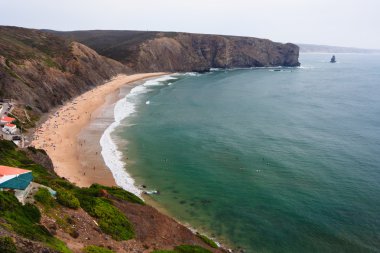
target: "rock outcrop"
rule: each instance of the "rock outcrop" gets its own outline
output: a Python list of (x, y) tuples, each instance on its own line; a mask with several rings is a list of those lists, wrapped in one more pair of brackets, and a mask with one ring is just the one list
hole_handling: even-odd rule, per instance
[(230, 68), (276, 66), (298, 66), (299, 49), (297, 45), (276, 43), (269, 40), (245, 37), (161, 32), (117, 31), (86, 31), (68, 32), (44, 31), (14, 27), (0, 26), (0, 98), (11, 98), (37, 109), (40, 112), (46, 112), (50, 109), (104, 82), (119, 73), (145, 72), (184, 72), (193, 71), (202, 72), (207, 71), (211, 68)]
[(122, 64), (114, 60), (98, 55), (95, 51), (80, 43), (68, 41), (54, 35), (36, 30), (13, 27), (0, 27), (0, 98), (11, 98), (27, 105), (31, 106), (41, 112), (47, 112), (50, 108), (62, 104), (66, 101), (102, 83), (108, 79), (119, 73), (128, 73), (128, 68)]
[(229, 68), (252, 67), (281, 66), (299, 66), (298, 58), (299, 54), (299, 47), (293, 44), (283, 44), (264, 39), (245, 37), (180, 33), (156, 32), (118, 31), (88, 31), (66, 32), (51, 32), (69, 39), (78, 41), (94, 49), (100, 54), (112, 58), (125, 64), (129, 67), (138, 72), (143, 72), (166, 71), (173, 72), (177, 71), (181, 72), (192, 71), (207, 71), (211, 68)]

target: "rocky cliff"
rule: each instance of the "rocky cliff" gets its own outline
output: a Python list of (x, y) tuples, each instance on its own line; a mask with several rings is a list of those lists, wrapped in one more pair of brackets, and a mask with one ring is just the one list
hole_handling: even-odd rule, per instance
[(11, 98), (35, 108), (42, 113), (57, 105), (61, 104), (67, 100), (76, 96), (93, 87), (102, 83), (106, 80), (119, 73), (128, 73), (128, 68), (122, 64), (114, 60), (99, 55), (93, 50), (82, 44), (65, 40), (52, 34), (42, 32), (37, 30), (2, 26), (0, 29), (0, 98)]
[(50, 32), (69, 39), (78, 41), (94, 49), (100, 54), (112, 58), (125, 64), (137, 72), (173, 71), (206, 71), (212, 68), (228, 68), (251, 67), (280, 66), (299, 66), (298, 58), (299, 54), (299, 47), (293, 44), (283, 44), (264, 39), (245, 37), (180, 33), (156, 32), (120, 31), (92, 31), (58, 32), (50, 31)]
[(169, 71), (167, 72), (207, 71), (211, 68), (225, 68), (279, 66), (298, 66), (299, 49), (297, 45), (276, 43), (269, 40), (244, 37), (161, 32), (123, 31), (86, 31), (68, 32), (44, 31), (14, 27), (0, 26), (0, 98), (13, 98), (24, 104), (35, 108), (40, 112), (46, 112), (51, 108), (60, 104), (102, 83), (119, 73)]

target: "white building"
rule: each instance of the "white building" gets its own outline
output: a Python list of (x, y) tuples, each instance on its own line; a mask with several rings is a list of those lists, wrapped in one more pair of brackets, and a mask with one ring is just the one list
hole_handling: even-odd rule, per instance
[(3, 129), (3, 132), (12, 134), (16, 134), (17, 130), (17, 126), (13, 124), (9, 123), (5, 125)]

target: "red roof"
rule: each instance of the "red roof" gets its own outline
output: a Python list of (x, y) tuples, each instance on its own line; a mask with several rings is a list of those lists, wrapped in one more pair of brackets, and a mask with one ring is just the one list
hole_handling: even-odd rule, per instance
[(16, 120), (16, 119), (11, 117), (3, 116), (1, 119), (1, 121), (5, 122), (9, 122), (10, 123)]
[(0, 165), (0, 177), (8, 175), (16, 175), (23, 174), (28, 172), (32, 172), (30, 170), (26, 170), (18, 168), (11, 167), (5, 166)]
[(9, 124), (4, 125), (8, 127), (12, 127), (12, 128), (16, 126), (16, 125), (8, 123)]

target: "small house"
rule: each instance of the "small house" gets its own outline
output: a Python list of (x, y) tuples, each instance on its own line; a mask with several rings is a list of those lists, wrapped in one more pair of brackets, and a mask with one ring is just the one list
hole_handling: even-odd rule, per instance
[(3, 127), (3, 132), (5, 132), (11, 134), (16, 134), (17, 132), (17, 126), (13, 124), (9, 123), (7, 124)]
[(3, 126), (7, 124), (10, 124), (16, 120), (15, 118), (10, 117), (6, 116), (2, 116), (0, 120), (0, 125), (4, 125)]
[(0, 191), (14, 191), (15, 195), (21, 203), (25, 203), (25, 199), (30, 192), (32, 180), (33, 180), (32, 171), (23, 169), (5, 166), (0, 166)]

